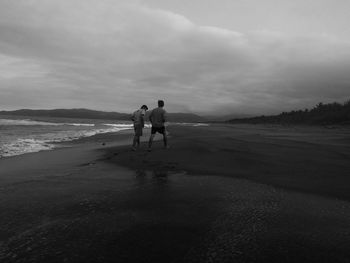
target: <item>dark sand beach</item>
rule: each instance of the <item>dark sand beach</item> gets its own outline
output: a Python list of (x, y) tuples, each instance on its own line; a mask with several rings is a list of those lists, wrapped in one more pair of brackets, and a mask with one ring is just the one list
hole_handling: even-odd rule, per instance
[[(148, 152), (146, 143), (135, 153), (130, 148), (132, 133), (103, 134), (75, 142), (59, 149), (13, 157), (0, 160), (0, 262), (220, 262), (350, 262), (350, 128), (342, 126), (336, 127), (321, 127), (214, 124), (208, 127), (169, 126), (171, 149), (162, 149), (162, 141), (155, 142), (152, 152)], [(148, 131), (143, 139), (147, 141)]]

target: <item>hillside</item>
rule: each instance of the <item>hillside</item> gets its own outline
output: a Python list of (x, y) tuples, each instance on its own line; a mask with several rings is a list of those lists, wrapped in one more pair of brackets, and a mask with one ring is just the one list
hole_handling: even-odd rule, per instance
[(317, 104), (314, 108), (310, 109), (300, 110), (287, 112), (283, 112), (279, 115), (265, 116), (264, 115), (250, 118), (241, 118), (233, 119), (226, 121), (229, 123), (251, 123), (256, 124), (260, 123), (291, 124), (350, 124), (350, 99), (348, 101), (342, 104), (337, 102), (325, 104), (321, 103)]
[[(0, 111), (0, 115), (24, 116), (33, 117), (33, 116), (40, 117), (57, 117), (72, 118), (95, 119), (118, 120), (130, 120), (130, 114), (126, 113), (110, 112), (98, 111), (86, 109), (65, 109), (43, 110), (19, 109), (21, 110), (7, 111)], [(197, 115), (188, 113), (168, 113), (168, 117), (170, 122), (197, 122), (204, 121), (203, 118)]]
[(43, 110), (19, 109), (21, 110), (9, 111), (0, 111), (0, 115), (8, 115), (25, 116), (48, 117), (54, 117), (75, 118), (98, 119), (109, 119), (128, 120), (130, 119), (129, 114), (120, 113), (114, 112), (106, 112), (84, 109), (65, 109)]

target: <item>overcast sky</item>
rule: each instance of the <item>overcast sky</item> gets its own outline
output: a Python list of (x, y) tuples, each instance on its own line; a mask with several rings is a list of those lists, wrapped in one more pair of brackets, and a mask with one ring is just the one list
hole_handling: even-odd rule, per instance
[(319, 102), (343, 101), (350, 98), (350, 1), (344, 0), (139, 0), (0, 0), (0, 109), (37, 108), (87, 108), (112, 111), (129, 112), (144, 104), (154, 108), (158, 99), (164, 99), (167, 111), (234, 114), (265, 114), (310, 107)]

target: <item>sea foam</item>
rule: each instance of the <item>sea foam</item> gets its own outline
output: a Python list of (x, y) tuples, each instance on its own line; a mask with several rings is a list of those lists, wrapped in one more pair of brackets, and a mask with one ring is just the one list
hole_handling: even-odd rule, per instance
[[(86, 137), (93, 136), (97, 134), (118, 132), (122, 130), (132, 129), (133, 125), (129, 123), (101, 123), (95, 120), (86, 120), (91, 122), (87, 123), (73, 122), (75, 123), (63, 122), (41, 121), (26, 119), (0, 119), (0, 128), (1, 132), (0, 143), (0, 158), (23, 154), (27, 153), (53, 149), (57, 147), (62, 147), (58, 143), (71, 141)], [(97, 123), (90, 123), (94, 121)]]

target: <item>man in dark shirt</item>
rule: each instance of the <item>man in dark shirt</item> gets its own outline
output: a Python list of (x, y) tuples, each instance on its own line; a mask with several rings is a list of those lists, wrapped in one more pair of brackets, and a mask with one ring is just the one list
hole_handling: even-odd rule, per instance
[(151, 131), (151, 135), (149, 140), (149, 144), (148, 151), (151, 151), (153, 140), (157, 132), (163, 135), (164, 148), (168, 148), (167, 141), (167, 137), (165, 127), (165, 123), (167, 120), (166, 111), (163, 109), (164, 105), (164, 101), (162, 100), (158, 100), (158, 108), (153, 109), (150, 114), (149, 119), (152, 125)]

